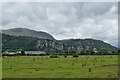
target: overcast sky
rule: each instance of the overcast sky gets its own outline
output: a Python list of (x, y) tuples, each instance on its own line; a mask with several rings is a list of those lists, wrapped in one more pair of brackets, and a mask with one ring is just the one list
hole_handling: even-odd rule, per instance
[(90, 38), (102, 40), (115, 46), (117, 46), (118, 38), (118, 18), (117, 20), (118, 15), (118, 11), (117, 2), (116, 3), (108, 2), (76, 2), (45, 2), (47, 3), (41, 2), (19, 2), (15, 3), (4, 3), (2, 4), (2, 8), (3, 12), (1, 18), (2, 16), (2, 23), (0, 23), (3, 29), (14, 28), (20, 28), (18, 27), (33, 29), (33, 30), (42, 31), (48, 32), (49, 34), (53, 35), (55, 39), (61, 40), (62, 39), (79, 38), (81, 39)]

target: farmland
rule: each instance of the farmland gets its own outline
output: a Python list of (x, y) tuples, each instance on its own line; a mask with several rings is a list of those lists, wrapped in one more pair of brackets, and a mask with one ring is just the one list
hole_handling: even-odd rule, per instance
[(48, 56), (24, 56), (6, 57), (2, 58), (2, 77), (5, 78), (117, 78), (118, 76), (118, 56), (116, 55), (105, 55), (97, 56), (99, 55), (93, 56), (87, 55), (83, 55), (78, 58), (74, 58), (71, 56), (67, 56), (69, 57), (65, 58), (62, 56), (59, 57), (61, 58), (51, 58)]

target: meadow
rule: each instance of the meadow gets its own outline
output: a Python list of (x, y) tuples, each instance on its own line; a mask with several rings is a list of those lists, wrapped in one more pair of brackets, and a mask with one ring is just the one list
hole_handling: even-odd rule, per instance
[(2, 77), (5, 78), (117, 78), (118, 76), (118, 56), (116, 55), (96, 55), (92, 56), (88, 55), (81, 55), (77, 58), (73, 58), (72, 56), (68, 56), (67, 58), (64, 58), (64, 56), (60, 56), (60, 58), (51, 58), (48, 56), (22, 56), (4, 57), (2, 59)]

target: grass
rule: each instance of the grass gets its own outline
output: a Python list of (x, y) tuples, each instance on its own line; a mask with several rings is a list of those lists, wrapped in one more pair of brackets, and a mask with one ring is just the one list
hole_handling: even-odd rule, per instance
[(81, 56), (78, 58), (74, 58), (71, 56), (67, 56), (69, 57), (65, 58), (62, 56), (59, 58), (49, 58), (49, 56), (22, 56), (12, 57), (2, 58), (2, 77), (5, 78), (117, 78), (118, 76), (118, 56), (116, 55), (112, 56), (114, 55), (95, 56), (91, 56), (87, 55), (88, 56)]
[(2, 77), (2, 57), (0, 55), (0, 80)]

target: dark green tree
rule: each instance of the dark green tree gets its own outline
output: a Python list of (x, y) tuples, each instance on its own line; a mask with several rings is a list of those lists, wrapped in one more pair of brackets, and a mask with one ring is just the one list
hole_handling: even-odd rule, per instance
[(107, 49), (103, 48), (104, 49), (99, 50), (99, 54), (101, 55), (105, 55), (109, 54)]
[(21, 55), (25, 55), (25, 51), (21, 51)]

